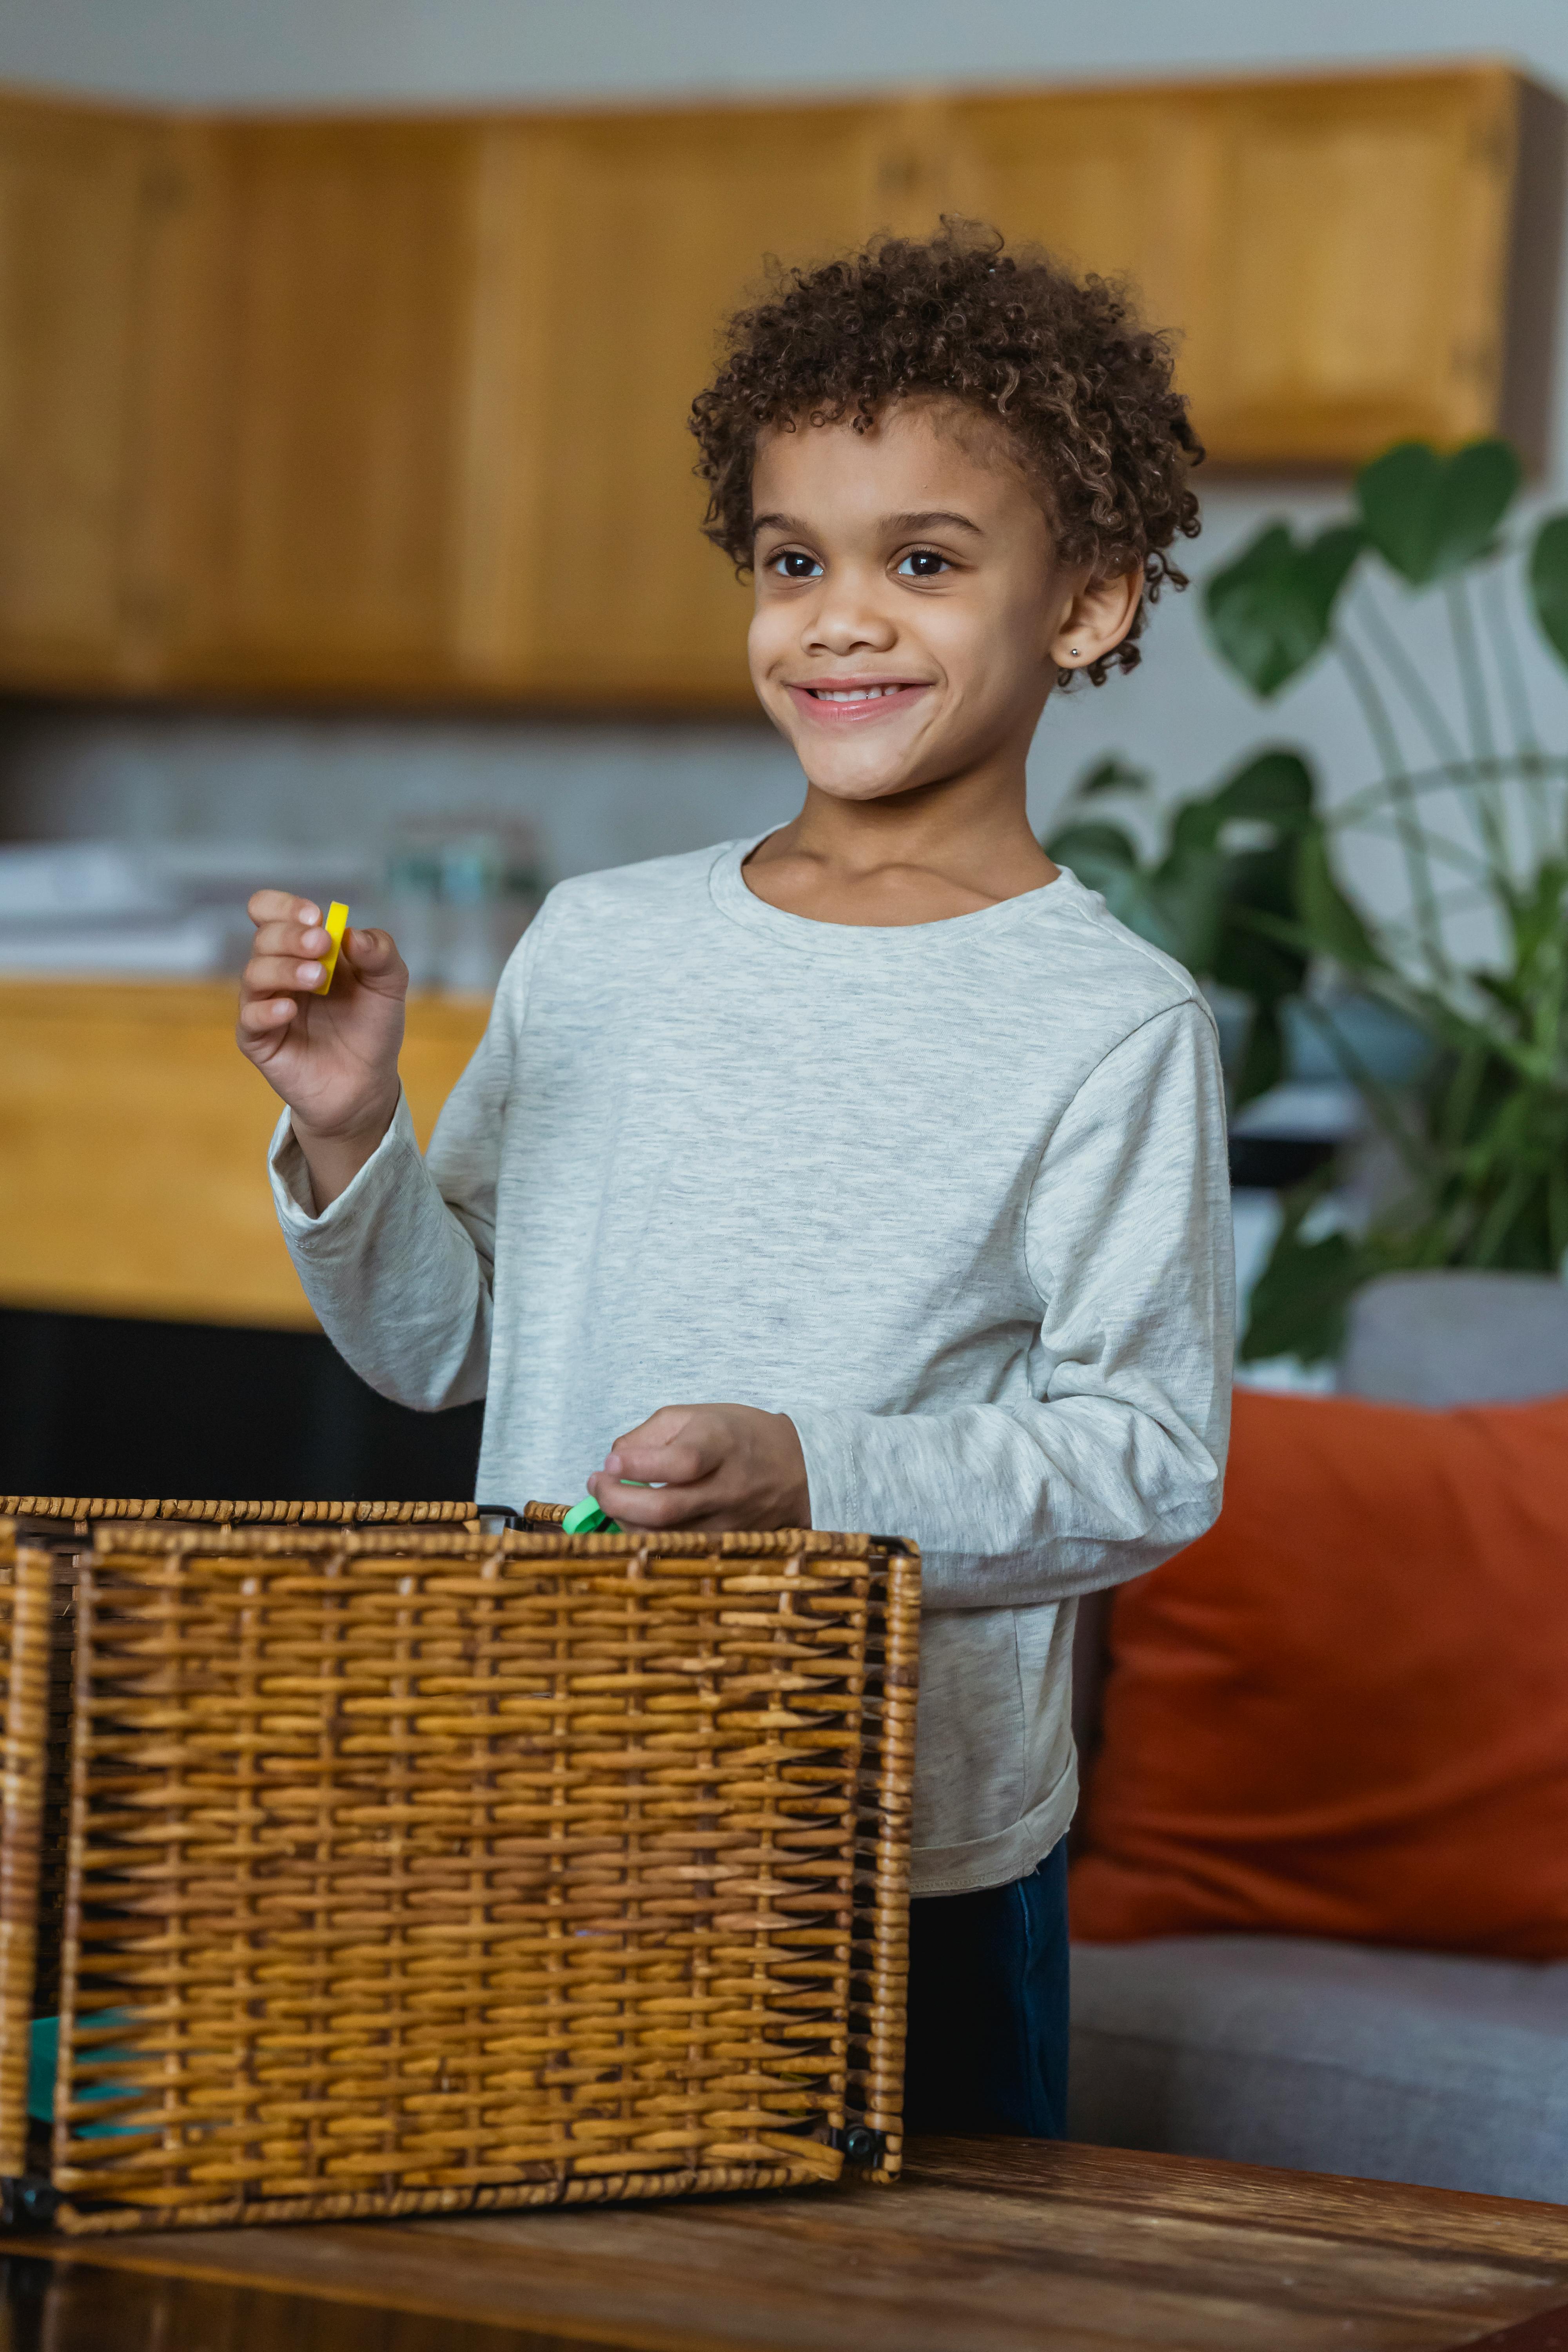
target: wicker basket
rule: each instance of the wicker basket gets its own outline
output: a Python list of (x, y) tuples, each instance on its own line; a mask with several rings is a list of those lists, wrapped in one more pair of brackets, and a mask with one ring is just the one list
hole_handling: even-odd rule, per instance
[[(801, 2184), (837, 2178), (847, 2158), (885, 2179), (899, 2170), (919, 1570), (913, 1549), (879, 1538), (816, 1533), (563, 1537), (533, 1506), (522, 1528), (493, 1528), (469, 1506), (151, 1505), (22, 1496), (0, 1528), (0, 2189), (7, 2216), (79, 2231), (443, 2211)], [(59, 2014), (53, 2124), (27, 2123), (29, 2021)]]

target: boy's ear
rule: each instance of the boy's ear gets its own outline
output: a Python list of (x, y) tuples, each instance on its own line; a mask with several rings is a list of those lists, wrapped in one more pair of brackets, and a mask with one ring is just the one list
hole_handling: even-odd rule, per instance
[(1075, 593), (1049, 647), (1050, 656), (1060, 668), (1083, 669), (1113, 650), (1125, 638), (1136, 617), (1144, 587), (1142, 565), (1125, 572), (1089, 582)]

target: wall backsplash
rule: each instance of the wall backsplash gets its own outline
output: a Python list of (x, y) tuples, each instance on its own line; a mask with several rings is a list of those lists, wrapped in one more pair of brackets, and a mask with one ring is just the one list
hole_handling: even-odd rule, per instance
[(482, 816), (527, 823), (538, 840), (542, 867), (551, 880), (765, 829), (794, 813), (799, 777), (791, 753), (761, 722), (705, 728), (338, 715), (295, 717), (15, 705), (0, 716), (0, 836), (15, 840), (102, 838), (138, 843), (202, 840), (278, 844), (281, 881), (290, 855), (352, 844), (358, 862), (381, 858), (408, 818)]
[[(1240, 0), (1201, 0), (1180, 13), (1140, 0), (1120, 12), (1020, 8), (1015, 0), (984, 0), (961, 12), (926, 0), (870, 0), (850, 14), (827, 0), (801, 0), (794, 41), (780, 45), (769, 11), (714, 8), (709, 0), (579, 0), (572, 8), (495, 7), (492, 0), (253, 0), (246, 8), (192, 8), (183, 0), (18, 0), (0, 12), (0, 77), (64, 90), (218, 105), (518, 104), (681, 93), (737, 98), (805, 83), (826, 58), (843, 89), (886, 86), (890, 71), (912, 82), (974, 85), (1414, 60), (1474, 54), (1479, 23), (1465, 0), (1382, 0), (1354, 11), (1326, 4), (1268, 13)], [(106, 837), (134, 842), (274, 841), (286, 855), (346, 844), (382, 856), (402, 820), (484, 809), (531, 824), (546, 873), (557, 877), (767, 828), (798, 804), (799, 772), (762, 724), (219, 714), (0, 703), (0, 841)], [(1265, 713), (1223, 675), (1202, 643), (1195, 591), (1161, 605), (1139, 673), (1048, 710), (1031, 763), (1031, 814), (1041, 829), (1076, 776), (1111, 751), (1150, 770), (1163, 794), (1192, 793), (1266, 739), (1302, 745), (1321, 768), (1329, 798), (1354, 790), (1375, 772), (1364, 732), (1340, 684), (1320, 667)], [(1342, 507), (1343, 486), (1232, 477), (1205, 482), (1205, 530), (1190, 560), (1200, 579), (1280, 512), (1306, 527)], [(1497, 0), (1482, 28), (1487, 47), (1549, 83), (1568, 87), (1568, 10), (1536, 0)], [(1568, 695), (1562, 671), (1542, 646), (1528, 659), (1538, 724), (1550, 740), (1568, 740)], [(1558, 360), (1558, 444), (1542, 495), (1552, 505), (1568, 501), (1563, 414), (1568, 368)], [(1376, 904), (1378, 877), (1356, 877)]]
[[(411, 819), (521, 821), (531, 830), (547, 880), (763, 832), (795, 814), (802, 782), (793, 754), (763, 720), (547, 719), (517, 716), (247, 712), (0, 700), (0, 841), (107, 839), (137, 844), (278, 844), (281, 879), (290, 858), (352, 845), (357, 866), (381, 868), (399, 830)], [(1286, 512), (1309, 530), (1343, 507), (1340, 483), (1215, 484), (1205, 500), (1205, 533), (1186, 556), (1195, 584), (1185, 595), (1166, 595), (1152, 617), (1137, 672), (1050, 702), (1030, 761), (1031, 813), (1037, 830), (1046, 830), (1076, 777), (1112, 752), (1148, 772), (1160, 796), (1179, 798), (1202, 788), (1267, 740), (1301, 746), (1319, 766), (1330, 803), (1366, 783), (1376, 768), (1363, 722), (1331, 665), (1319, 664), (1266, 710), (1225, 673), (1204, 639), (1199, 582), (1227, 561), (1268, 517)], [(1568, 678), (1528, 623), (1521, 629), (1536, 720), (1548, 742), (1568, 740)], [(1413, 619), (1433, 678), (1446, 679), (1441, 599), (1426, 598)], [(1376, 908), (1385, 894), (1373, 847), (1357, 885)]]

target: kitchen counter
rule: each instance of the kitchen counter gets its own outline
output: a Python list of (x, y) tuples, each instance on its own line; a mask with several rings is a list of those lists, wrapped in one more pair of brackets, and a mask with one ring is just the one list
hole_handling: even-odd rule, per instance
[[(4, 979), (0, 993), (0, 1307), (312, 1329), (316, 1327), (276, 1226), (263, 1162), (279, 1101), (234, 1045), (235, 982), (132, 982)], [(480, 1036), (489, 1007), (482, 999), (430, 996), (411, 1000), (403, 1063), (404, 1081), (422, 1144)]]

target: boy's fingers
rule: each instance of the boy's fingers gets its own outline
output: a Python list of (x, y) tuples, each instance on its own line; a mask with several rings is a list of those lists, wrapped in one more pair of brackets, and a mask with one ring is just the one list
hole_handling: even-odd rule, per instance
[(279, 889), (262, 888), (253, 893), (247, 903), (247, 915), (254, 923), (284, 922), (298, 924), (319, 925), (322, 919), (322, 910), (314, 901)]
[(242, 973), (242, 993), (272, 995), (284, 992), (313, 989), (322, 977), (323, 964), (317, 959), (299, 960), (283, 956), (258, 956), (251, 959)]
[(392, 936), (385, 931), (373, 929), (352, 929), (343, 933), (342, 954), (364, 976), (378, 976), (399, 966), (402, 961)]
[(621, 1440), (606, 1458), (604, 1471), (611, 1475), (646, 1484), (652, 1482), (689, 1485), (710, 1474), (717, 1465), (718, 1456), (698, 1444), (684, 1439), (660, 1444), (635, 1439)]
[(330, 936), (322, 926), (270, 921), (258, 925), (252, 946), (252, 955), (324, 955), (330, 946)]
[(258, 1033), (275, 1027), (282, 1021), (294, 1019), (299, 1008), (294, 997), (258, 993), (241, 1002), (238, 1013), (238, 1024), (241, 1030)]
[(616, 1440), (605, 1463), (605, 1471), (636, 1480), (689, 1483), (713, 1472), (732, 1448), (732, 1434), (721, 1413), (707, 1407), (673, 1406), (659, 1409), (643, 1423)]
[(705, 1492), (689, 1486), (646, 1486), (626, 1483), (607, 1474), (599, 1472), (588, 1480), (589, 1490), (606, 1514), (626, 1526), (656, 1530), (690, 1525), (711, 1504)]
[(292, 1000), (259, 999), (241, 1007), (237, 1024), (237, 1040), (240, 1052), (256, 1062), (269, 1062), (290, 1031), (298, 1008)]

